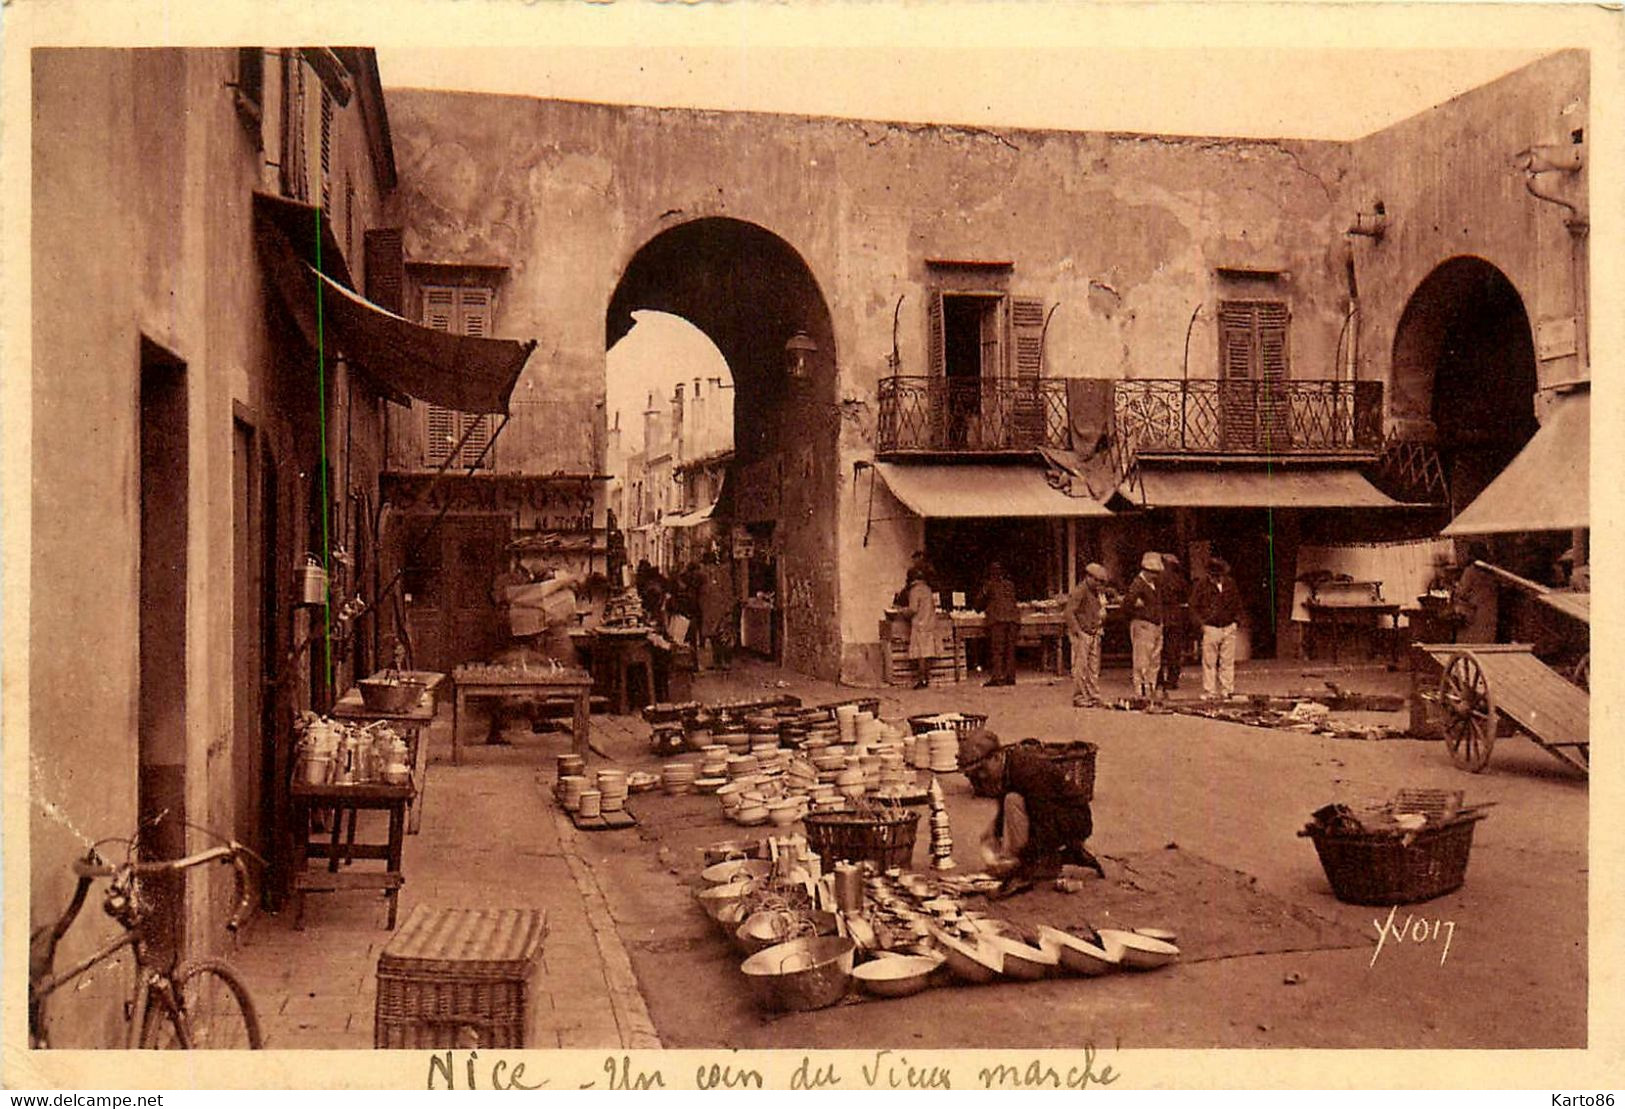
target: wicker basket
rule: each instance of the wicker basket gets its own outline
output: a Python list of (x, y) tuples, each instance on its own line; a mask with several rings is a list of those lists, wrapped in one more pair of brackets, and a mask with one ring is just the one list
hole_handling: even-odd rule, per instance
[(1464, 884), (1474, 827), (1484, 814), (1469, 812), (1443, 825), (1428, 827), (1409, 836), (1393, 833), (1334, 833), (1310, 827), (1303, 834), (1311, 838), (1336, 898), (1347, 903), (1362, 905), (1395, 905), (1426, 901), (1458, 889)]
[(988, 717), (984, 714), (957, 712), (958, 719), (939, 723), (937, 718), (951, 714), (945, 713), (922, 714), (909, 717), (908, 721), (913, 732), (917, 735), (945, 727), (963, 733), (980, 729), (986, 725)]
[(535, 909), (449, 909), (418, 905), (378, 958), (375, 1018), (375, 1049), (457, 1048), (526, 1048), (529, 979), (546, 935), (545, 914)]
[(872, 862), (881, 870), (908, 866), (912, 858), (919, 816), (918, 811), (900, 810), (867, 814), (840, 812), (808, 815), (803, 819), (809, 848), (819, 855), (825, 869), (830, 869), (837, 861)]
[(1090, 742), (1076, 741), (1061, 745), (1045, 745), (1045, 751), (1064, 775), (1068, 795), (1087, 803), (1092, 802), (1095, 782), (1097, 746)]

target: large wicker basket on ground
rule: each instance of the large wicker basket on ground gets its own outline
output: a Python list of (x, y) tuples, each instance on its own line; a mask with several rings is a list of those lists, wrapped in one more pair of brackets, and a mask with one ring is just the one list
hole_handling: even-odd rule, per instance
[(1303, 833), (1312, 840), (1335, 896), (1343, 902), (1362, 905), (1395, 905), (1425, 901), (1456, 890), (1464, 884), (1474, 826), (1483, 813), (1465, 813), (1411, 834), (1388, 831), (1354, 833), (1310, 828)]
[(809, 848), (818, 854), (826, 870), (839, 861), (871, 862), (881, 870), (909, 865), (913, 855), (919, 815), (916, 810), (888, 809), (870, 813), (817, 813), (806, 815), (804, 822)]
[(375, 1049), (462, 1048), (527, 1048), (531, 975), (547, 932), (544, 912), (533, 909), (466, 909), (436, 908), (420, 904), (388, 943), (378, 959), (375, 1017)]

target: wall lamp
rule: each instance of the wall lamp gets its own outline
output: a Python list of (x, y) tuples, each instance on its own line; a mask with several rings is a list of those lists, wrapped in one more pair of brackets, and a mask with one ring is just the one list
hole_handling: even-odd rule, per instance
[(1370, 212), (1361, 211), (1356, 213), (1354, 225), (1347, 229), (1346, 234), (1364, 236), (1380, 242), (1387, 230), (1388, 218), (1384, 203), (1378, 200)]
[(786, 369), (790, 379), (797, 381), (806, 381), (811, 375), (811, 360), (819, 348), (805, 331), (797, 330), (785, 343)]

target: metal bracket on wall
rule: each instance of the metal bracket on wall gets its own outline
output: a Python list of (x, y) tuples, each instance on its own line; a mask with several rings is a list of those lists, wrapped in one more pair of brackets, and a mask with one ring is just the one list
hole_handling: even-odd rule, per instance
[(871, 479), (869, 489), (869, 496), (866, 511), (866, 521), (862, 546), (866, 548), (869, 540), (873, 517), (872, 516), (874, 485), (875, 472), (871, 462), (864, 460), (857, 460), (853, 462), (854, 483), (856, 482), (859, 472), (866, 469), (870, 471)]

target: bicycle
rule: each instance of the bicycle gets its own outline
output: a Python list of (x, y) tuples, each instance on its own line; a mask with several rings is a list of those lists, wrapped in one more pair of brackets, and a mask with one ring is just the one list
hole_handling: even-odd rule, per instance
[[(250, 906), (245, 856), (264, 865), (264, 859), (235, 840), (179, 859), (150, 862), (134, 862), (135, 839), (98, 841), (72, 866), (78, 880), (71, 902), (57, 921), (32, 932), (30, 948), (29, 1014), (30, 1046), (48, 1048), (44, 1003), (51, 994), (130, 947), (134, 955), (135, 985), (125, 1004), (126, 1048), (159, 1049), (262, 1049), (263, 1037), (252, 997), (234, 969), (220, 958), (203, 958), (176, 965), (173, 957), (166, 961), (155, 953), (147, 931), (150, 917), (138, 888), (140, 879), (175, 874), (218, 860), (233, 867), (238, 901), (225, 927), (235, 934)], [(60, 975), (52, 971), (57, 945), (81, 911), (92, 883), (101, 878), (109, 879), (102, 909), (120, 924), (124, 933)], [(111, 865), (102, 859), (97, 848), (109, 842), (127, 842), (129, 849), (125, 862)]]

